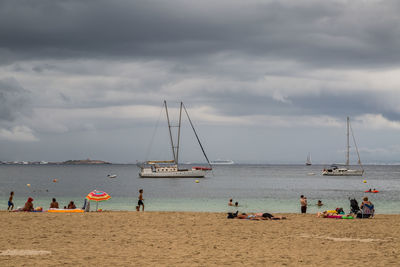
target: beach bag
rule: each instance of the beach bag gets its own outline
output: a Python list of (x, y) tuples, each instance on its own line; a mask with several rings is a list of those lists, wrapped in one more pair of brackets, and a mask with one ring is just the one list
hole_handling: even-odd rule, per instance
[(344, 208), (336, 208), (337, 215), (338, 214), (345, 214), (344, 210), (342, 209)]
[(235, 213), (230, 213), (232, 212), (228, 213), (227, 219), (228, 218), (229, 219), (233, 219), (233, 218), (237, 217), (238, 211)]

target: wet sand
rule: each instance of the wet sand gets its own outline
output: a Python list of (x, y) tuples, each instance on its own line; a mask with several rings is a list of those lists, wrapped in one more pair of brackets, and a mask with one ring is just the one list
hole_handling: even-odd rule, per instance
[(361, 266), (368, 264), (375, 266), (399, 266), (400, 258), (400, 215), (377, 215), (374, 219), (352, 220), (328, 219), (318, 218), (313, 215), (285, 214), (289, 219), (278, 221), (259, 221), (227, 219), (225, 213), (157, 212), (95, 212), (80, 214), (20, 213), (0, 212), (0, 224), (2, 228), (0, 236), (0, 266), (86, 266), (91, 263), (100, 266), (219, 266), (223, 265), (282, 266), (350, 265)]

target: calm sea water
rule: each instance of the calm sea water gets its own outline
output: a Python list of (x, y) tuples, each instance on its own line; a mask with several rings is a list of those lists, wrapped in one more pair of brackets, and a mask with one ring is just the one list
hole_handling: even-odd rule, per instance
[[(67, 205), (70, 200), (74, 200), (78, 207), (82, 205), (85, 197), (89, 192), (95, 189), (105, 191), (112, 196), (111, 200), (99, 203), (99, 208), (110, 210), (134, 210), (137, 202), (139, 188), (144, 188), (145, 209), (153, 211), (212, 211), (225, 212), (230, 210), (227, 204), (230, 197), (239, 202), (239, 210), (250, 212), (262, 211), (277, 212), (299, 212), (299, 196), (302, 194), (308, 197), (309, 207), (309, 212), (342, 207), (347, 211), (349, 210), (349, 197), (356, 197), (360, 202), (363, 196), (368, 196), (375, 205), (377, 213), (393, 213), (400, 214), (400, 166), (365, 166), (366, 174), (362, 177), (327, 177), (320, 174), (323, 167), (314, 165), (309, 167), (298, 165), (226, 165), (214, 166), (213, 172), (196, 184), (194, 179), (164, 178), (160, 179), (138, 178), (139, 170), (136, 165), (80, 165), (76, 166), (66, 165), (0, 165), (0, 209), (6, 209), (9, 192), (15, 191), (14, 203), (16, 207), (23, 206), (28, 196), (33, 197), (35, 206), (48, 207), (52, 197), (56, 197), (61, 206)], [(377, 194), (363, 193), (370, 188), (375, 188), (381, 191)], [(315, 204), (320, 199), (325, 205), (319, 209)], [(113, 179), (108, 178), (106, 174), (118, 174), (117, 178)], [(57, 183), (53, 183), (53, 179), (58, 179)]]

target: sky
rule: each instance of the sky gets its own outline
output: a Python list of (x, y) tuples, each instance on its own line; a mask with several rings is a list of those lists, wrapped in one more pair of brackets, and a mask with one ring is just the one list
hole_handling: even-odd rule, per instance
[[(162, 110), (162, 102), (167, 99), (172, 122), (176, 124), (180, 100), (184, 102), (207, 154), (211, 160), (230, 159), (240, 163), (304, 163), (309, 152), (315, 164), (344, 163), (346, 143), (346, 116), (349, 116), (363, 163), (400, 163), (400, 24), (400, 2), (371, 0), (311, 0), (185, 1), (181, 0), (153, 1), (116, 0), (112, 1), (58, 0), (0, 0), (0, 161), (59, 161), (90, 158), (119, 163), (131, 163), (148, 159), (171, 158), (166, 120)], [(185, 118), (183, 118), (180, 159), (183, 163), (205, 161)], [(353, 143), (350, 161), (356, 162)]]

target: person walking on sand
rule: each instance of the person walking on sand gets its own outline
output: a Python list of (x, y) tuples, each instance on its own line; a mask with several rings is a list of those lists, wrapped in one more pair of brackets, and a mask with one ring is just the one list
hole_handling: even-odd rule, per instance
[(307, 198), (303, 196), (305, 195), (302, 195), (300, 196), (301, 212), (303, 214), (305, 214), (307, 209)]
[(14, 207), (13, 200), (14, 192), (12, 192), (14, 191), (10, 192), (10, 196), (8, 202), (8, 209), (6, 210), (11, 211), (12, 211)]
[(143, 196), (143, 189), (140, 189), (139, 192), (138, 202), (139, 210), (141, 205), (142, 207), (142, 211), (144, 211), (144, 206), (143, 199), (144, 201)]

